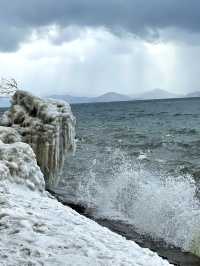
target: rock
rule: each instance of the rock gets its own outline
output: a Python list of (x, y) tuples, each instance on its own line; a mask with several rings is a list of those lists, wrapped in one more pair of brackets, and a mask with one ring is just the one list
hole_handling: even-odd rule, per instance
[[(20, 135), (23, 142), (30, 144), (36, 155), (37, 162), (43, 172), (46, 183), (46, 187), (49, 188), (54, 186), (58, 183), (62, 170), (66, 154), (75, 150), (75, 119), (71, 111), (70, 105), (63, 101), (45, 100), (23, 91), (17, 91), (12, 98), (12, 104), (10, 110), (5, 113), (2, 118), (1, 125), (10, 127), (18, 132), (18, 137), (20, 141)], [(8, 141), (12, 141), (9, 138)]]

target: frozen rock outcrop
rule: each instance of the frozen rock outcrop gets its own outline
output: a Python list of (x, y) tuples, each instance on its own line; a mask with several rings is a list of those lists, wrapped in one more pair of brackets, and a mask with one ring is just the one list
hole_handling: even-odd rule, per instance
[(4, 114), (1, 120), (1, 125), (11, 127), (19, 133), (23, 142), (30, 144), (34, 152), (35, 152), (37, 161), (44, 175), (47, 187), (52, 187), (58, 182), (61, 172), (66, 154), (74, 150), (75, 148), (75, 119), (71, 111), (70, 105), (63, 101), (47, 100), (42, 99), (24, 91), (17, 91), (12, 98), (12, 105), (9, 111)]

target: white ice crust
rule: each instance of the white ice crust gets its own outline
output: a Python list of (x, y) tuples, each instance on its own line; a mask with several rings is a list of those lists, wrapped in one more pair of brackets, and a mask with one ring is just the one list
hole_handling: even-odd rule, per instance
[(105, 265), (150, 266), (166, 266), (170, 264), (162, 259), (156, 254), (147, 249), (143, 249), (133, 242), (129, 241), (92, 221), (80, 215), (68, 207), (65, 207), (45, 193), (40, 193), (32, 191), (28, 188), (5, 181), (1, 182), (0, 193), (0, 228), (1, 232), (0, 239), (0, 260), (5, 262), (5, 265), (19, 266), (24, 265), (45, 265), (60, 266), (68, 265), (79, 266), (89, 265), (93, 266), (98, 265), (107, 266)]

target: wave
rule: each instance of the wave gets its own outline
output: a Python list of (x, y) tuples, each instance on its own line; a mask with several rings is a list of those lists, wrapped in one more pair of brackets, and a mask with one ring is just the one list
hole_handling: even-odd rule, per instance
[(152, 173), (147, 171), (141, 167), (140, 163), (131, 162), (121, 155), (117, 157), (115, 154), (113, 161), (114, 165), (112, 174), (108, 177), (101, 178), (107, 182), (103, 182), (96, 178), (95, 170), (93, 172), (93, 167), (97, 162), (94, 160), (90, 170), (90, 177), (84, 185), (79, 187), (83, 196), (85, 200), (88, 196), (88, 201), (92, 202), (96, 205), (97, 211), (96, 215), (107, 217), (111, 219), (122, 219), (131, 222), (139, 233), (144, 234), (148, 234), (155, 238), (161, 238), (167, 242), (188, 251), (190, 251), (200, 256), (200, 203), (197, 197), (197, 188), (192, 177), (188, 175), (184, 176), (175, 177), (158, 173)]
[(179, 129), (170, 129), (169, 132), (174, 134), (189, 135), (196, 135), (198, 134), (198, 130), (194, 129), (195, 128), (190, 129), (186, 128), (183, 128)]

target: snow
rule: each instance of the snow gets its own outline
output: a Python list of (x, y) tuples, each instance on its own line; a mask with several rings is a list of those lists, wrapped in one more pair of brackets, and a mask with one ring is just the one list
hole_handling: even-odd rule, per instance
[(4, 142), (5, 143), (12, 143), (21, 141), (21, 137), (17, 132), (15, 129), (6, 127), (0, 126), (0, 140)]
[[(21, 142), (6, 144), (0, 140), (0, 181), (9, 180), (10, 182), (25, 185), (31, 189), (34, 190), (44, 191), (45, 184), (43, 176), (37, 164), (34, 152), (29, 145)], [(10, 129), (8, 129), (8, 138), (9, 134)]]
[(100, 265), (104, 266), (108, 265), (159, 266), (166, 266), (170, 264), (162, 259), (156, 254), (147, 249), (143, 249), (133, 242), (129, 241), (92, 221), (80, 215), (68, 207), (63, 206), (46, 192), (43, 193), (30, 190), (28, 187), (6, 181), (2, 181), (0, 188), (0, 232), (0, 261), (4, 261), (4, 265), (20, 266), (23, 265), (50, 265), (54, 266), (71, 265), (76, 266), (93, 265), (91, 266)]

